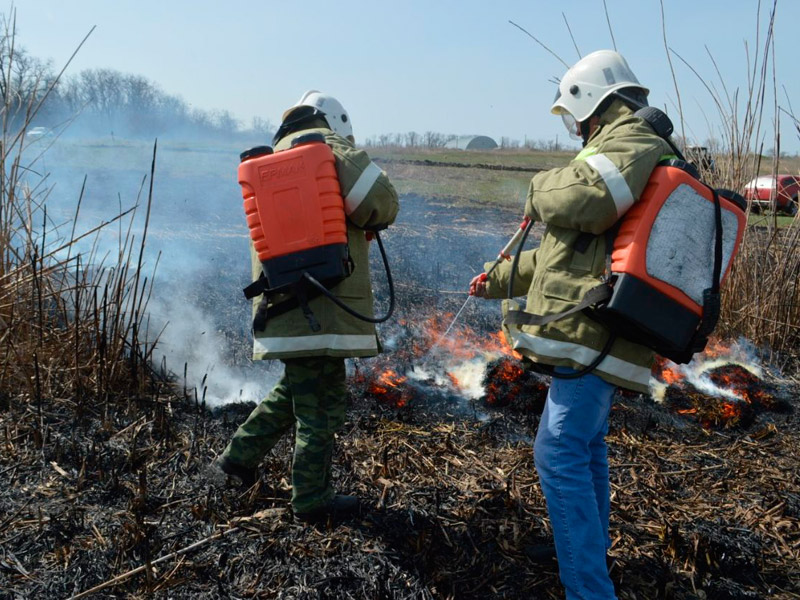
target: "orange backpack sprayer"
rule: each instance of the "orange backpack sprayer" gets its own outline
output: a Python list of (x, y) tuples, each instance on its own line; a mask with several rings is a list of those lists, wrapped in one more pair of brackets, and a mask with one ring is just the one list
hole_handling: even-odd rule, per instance
[[(702, 182), (694, 166), (681, 159), (670, 159), (661, 162), (654, 170), (639, 200), (606, 235), (607, 267), (604, 282), (589, 291), (575, 307), (562, 313), (544, 316), (518, 311), (508, 311), (505, 321), (509, 325), (544, 325), (580, 311), (609, 326), (611, 333), (604, 349), (591, 365), (572, 375), (558, 375), (567, 378), (577, 377), (592, 371), (608, 355), (617, 335), (645, 346), (678, 363), (689, 363), (694, 353), (702, 351), (718, 320), (720, 308), (720, 287), (738, 250), (746, 223), (744, 199), (732, 191), (714, 189)], [(636, 112), (662, 137), (668, 140), (673, 128), (666, 114), (649, 106)], [(519, 252), (515, 255), (508, 295), (512, 297), (513, 281), (519, 258)], [(575, 251), (581, 252), (579, 236)], [(531, 228), (528, 224), (521, 245)]]
[[(719, 317), (719, 289), (727, 275), (742, 238), (746, 221), (744, 211), (746, 205), (739, 195), (727, 190), (715, 190), (702, 183), (686, 167), (673, 160), (659, 166), (653, 171), (640, 200), (623, 217), (614, 240), (610, 264), (612, 295), (597, 311), (596, 316), (628, 339), (651, 347), (660, 354), (677, 362), (688, 362), (694, 353), (702, 350)], [(712, 225), (715, 236), (709, 238)]]
[[(346, 217), (333, 153), (321, 134), (313, 133), (296, 137), (288, 150), (274, 152), (270, 146), (258, 146), (241, 153), (238, 177), (242, 190), (244, 209), (253, 245), (262, 266), (262, 276), (243, 290), (247, 299), (264, 294), (265, 300), (256, 315), (255, 329), (263, 329), (268, 319), (300, 306), (312, 329), (317, 332), (320, 327), (308, 306), (308, 300), (323, 294), (352, 315), (370, 322), (382, 322), (389, 318), (394, 307), (393, 283), (380, 237), (374, 232), (383, 257), (389, 282), (391, 301), (387, 315), (377, 319), (356, 313), (328, 291), (352, 273), (354, 266), (349, 254)], [(294, 297), (274, 305), (269, 304), (276, 293), (291, 293)]]

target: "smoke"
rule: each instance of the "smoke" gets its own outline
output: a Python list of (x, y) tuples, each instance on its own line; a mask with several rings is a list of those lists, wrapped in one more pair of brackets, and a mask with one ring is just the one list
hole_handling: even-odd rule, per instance
[(158, 341), (153, 354), (154, 367), (172, 372), (182, 387), (210, 406), (242, 400), (259, 400), (276, 381), (276, 367), (251, 361), (250, 308), (241, 291), (249, 282), (250, 272), (247, 228), (241, 211), (241, 197), (236, 180), (239, 144), (199, 150), (162, 143), (157, 152), (150, 219), (145, 232), (145, 214), (153, 144), (127, 140), (108, 145), (59, 138), (39, 160), (38, 169), (30, 174), (32, 188), (45, 176), (50, 188), (47, 199), (50, 248), (59, 245), (54, 227), (58, 225), (58, 237), (70, 236), (84, 178), (86, 185), (74, 229), (77, 236), (139, 204), (135, 212), (81, 240), (70, 252), (83, 254), (82, 268), (89, 269), (111, 265), (122, 253), (134, 271), (143, 237), (146, 241), (141, 277), (153, 283), (148, 307), (146, 342)]
[[(728, 345), (724, 345), (718, 341), (712, 341), (703, 353), (697, 354), (688, 364), (678, 365), (667, 361), (667, 369), (670, 374), (669, 379), (676, 378), (686, 382), (702, 393), (708, 396), (735, 401), (746, 401), (740, 392), (734, 389), (721, 387), (711, 379), (710, 374), (717, 368), (728, 365), (738, 365), (760, 379), (764, 377), (764, 369), (753, 344), (743, 337)], [(651, 377), (650, 384), (650, 392), (653, 399), (659, 402), (663, 401), (670, 383)]]
[[(221, 330), (211, 315), (181, 299), (159, 298), (150, 306), (150, 321), (163, 324), (163, 332), (159, 338), (154, 357), (155, 365), (165, 364), (170, 371), (179, 375), (183, 383), (190, 389), (194, 389), (197, 399), (210, 407), (240, 401), (259, 401), (276, 379), (275, 373), (265, 365), (253, 365), (246, 356), (236, 356), (235, 345), (225, 331)], [(187, 373), (184, 379), (184, 367)]]
[[(250, 281), (248, 236), (236, 174), (240, 150), (263, 141), (255, 139), (250, 143), (220, 144), (197, 147), (191, 144), (159, 143), (154, 180), (152, 210), (146, 236), (143, 276), (155, 279), (149, 305), (148, 337), (151, 341), (158, 337), (153, 363), (176, 374), (179, 384), (210, 406), (241, 400), (258, 400), (272, 387), (282, 366), (279, 362), (251, 361), (250, 306), (241, 291)], [(451, 318), (467, 298), (466, 291), (470, 278), (482, 270), (484, 261), (492, 260), (517, 225), (522, 205), (506, 211), (495, 205), (464, 210), (446, 200), (404, 196), (398, 222), (383, 234), (397, 289), (397, 308), (395, 317), (378, 329), (391, 354), (408, 350), (407, 324), (435, 316)], [(48, 201), (48, 216), (68, 234), (84, 177), (87, 183), (75, 231), (80, 234), (139, 202), (135, 220), (119, 222), (80, 243), (79, 250), (115, 259), (127, 243), (137, 251), (142, 239), (153, 144), (128, 140), (92, 141), (57, 138), (41, 160), (52, 188)], [(452, 353), (452, 345), (444, 344), (446, 351), (424, 366), (445, 381), (459, 380), (459, 393), (469, 399), (482, 395), (480, 380), (491, 357), (468, 357)], [(500, 328), (499, 302), (472, 302), (448, 337), (455, 336), (463, 324), (481, 341)], [(370, 257), (376, 299), (376, 313), (384, 313), (388, 302), (388, 289), (379, 254), (374, 246)]]
[(468, 399), (477, 400), (485, 395), (485, 391), (483, 383), (487, 366), (491, 361), (499, 357), (499, 355), (493, 354), (486, 354), (468, 361), (453, 365), (446, 371), (455, 379), (457, 386), (463, 395)]

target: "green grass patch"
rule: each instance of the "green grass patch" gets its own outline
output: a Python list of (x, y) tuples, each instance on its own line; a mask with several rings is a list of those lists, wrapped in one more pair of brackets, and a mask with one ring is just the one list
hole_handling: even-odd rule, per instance
[(382, 164), (390, 179), (400, 194), (415, 194), (430, 198), (447, 198), (458, 205), (466, 207), (475, 203), (495, 203), (502, 206), (522, 208), (527, 192), (532, 173), (508, 171), (497, 171), (474, 168), (448, 167), (437, 167), (391, 163)]
[[(370, 156), (384, 168), (400, 194), (415, 194), (431, 198), (446, 198), (457, 206), (467, 207), (472, 204), (495, 203), (504, 207), (522, 209), (533, 172), (507, 171), (481, 168), (477, 165), (494, 165), (546, 170), (567, 165), (574, 157), (574, 152), (545, 153), (526, 150), (502, 151), (471, 151), (444, 149), (430, 150), (383, 148), (369, 149)], [(430, 161), (434, 163), (454, 163), (467, 166), (462, 167), (410, 164), (409, 161)]]
[[(767, 227), (773, 222), (773, 215), (770, 213), (755, 213), (751, 212), (748, 218), (748, 226)], [(775, 225), (780, 228), (790, 227), (797, 217), (795, 216), (788, 216), (778, 214), (780, 215), (775, 216)]]
[(558, 152), (546, 152), (527, 150), (497, 150), (481, 151), (446, 149), (427, 150), (421, 149), (389, 148), (380, 147), (367, 149), (372, 159), (399, 160), (428, 160), (436, 162), (456, 163), (468, 165), (484, 164), (531, 168), (548, 169), (565, 165), (574, 158), (578, 151)]

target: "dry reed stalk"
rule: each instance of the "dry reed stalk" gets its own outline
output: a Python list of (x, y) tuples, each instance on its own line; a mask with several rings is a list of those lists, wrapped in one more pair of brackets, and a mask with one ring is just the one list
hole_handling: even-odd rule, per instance
[[(0, 55), (4, 60), (0, 74), (0, 89), (5, 90), (0, 107), (0, 271), (0, 339), (4, 347), (4, 367), (0, 372), (0, 384), (11, 397), (31, 399), (40, 414), (43, 401), (49, 398), (74, 398), (79, 412), (96, 400), (105, 403), (116, 397), (135, 396), (147, 389), (153, 375), (148, 363), (152, 350), (140, 344), (139, 336), (153, 288), (152, 279), (143, 274), (145, 243), (153, 194), (152, 181), (155, 171), (155, 145), (151, 170), (144, 235), (135, 249), (133, 230), (136, 205), (83, 232), (79, 232), (79, 215), (86, 188), (85, 177), (76, 204), (68, 238), (60, 238), (59, 227), (48, 217), (47, 202), (49, 193), (46, 175), (37, 170), (43, 153), (31, 154), (26, 131), (59, 80), (62, 72), (47, 84), (38, 73), (26, 94), (14, 87), (15, 27), (13, 16), (0, 40)], [(129, 220), (115, 257), (98, 257), (99, 233), (118, 220), (121, 234), (125, 218)], [(144, 175), (139, 197), (147, 179)]]
[[(800, 218), (796, 217), (788, 227), (779, 227), (775, 210), (761, 223), (747, 228), (740, 250), (724, 289), (720, 333), (733, 336), (742, 335), (767, 352), (769, 359), (785, 364), (800, 360), (800, 285), (797, 280), (800, 273)], [(762, 23), (760, 2), (757, 9), (754, 54), (745, 43), (747, 84), (744, 89), (734, 88), (723, 78), (711, 52), (706, 49), (719, 82), (719, 89), (704, 78), (695, 67), (668, 46), (665, 36), (668, 58), (674, 55), (698, 78), (708, 92), (716, 108), (721, 138), (715, 145), (716, 169), (703, 171), (703, 178), (715, 187), (742, 190), (748, 181), (761, 174), (764, 166), (763, 147), (768, 136), (772, 138), (774, 151), (769, 163), (769, 171), (774, 178), (780, 170), (780, 149), (779, 114), (784, 111), (797, 122), (791, 114), (777, 104), (777, 78), (774, 47), (774, 29), (777, 1), (773, 0), (766, 23)], [(762, 128), (770, 93), (774, 99), (771, 107), (775, 114), (774, 127), (770, 132)]]

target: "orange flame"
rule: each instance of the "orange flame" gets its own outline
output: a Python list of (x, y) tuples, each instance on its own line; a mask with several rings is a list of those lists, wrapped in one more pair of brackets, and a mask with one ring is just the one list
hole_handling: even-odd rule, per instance
[(402, 384), (407, 380), (407, 377), (398, 375), (393, 369), (388, 369), (379, 375), (370, 387), (369, 392), (377, 394), (386, 394), (389, 388), (396, 388)]
[(493, 374), (492, 381), (488, 383), (486, 390), (486, 400), (487, 404), (500, 405), (506, 404), (512, 400), (512, 397), (517, 395), (520, 391), (521, 386), (519, 381), (524, 372), (521, 366), (510, 361), (504, 361)]
[[(655, 372), (660, 380), (673, 388), (672, 396), (678, 414), (694, 416), (704, 427), (721, 426), (734, 426), (751, 417), (754, 408), (771, 409), (779, 404), (769, 386), (765, 385), (760, 375), (760, 367), (738, 343), (728, 343), (712, 338), (702, 354), (698, 355), (689, 367), (680, 368), (661, 358)], [(721, 391), (707, 395), (702, 391), (703, 383), (709, 381)], [(731, 395), (742, 400), (731, 399)]]
[(386, 369), (381, 373), (369, 387), (367, 391), (373, 395), (381, 397), (386, 397), (398, 407), (403, 407), (407, 402), (408, 391), (402, 388), (402, 384), (407, 381), (407, 377), (399, 375), (397, 372), (391, 369)]
[(722, 412), (722, 417), (726, 420), (732, 419), (740, 416), (741, 412), (741, 408), (735, 403), (729, 402), (725, 402), (722, 407), (721, 414)]

